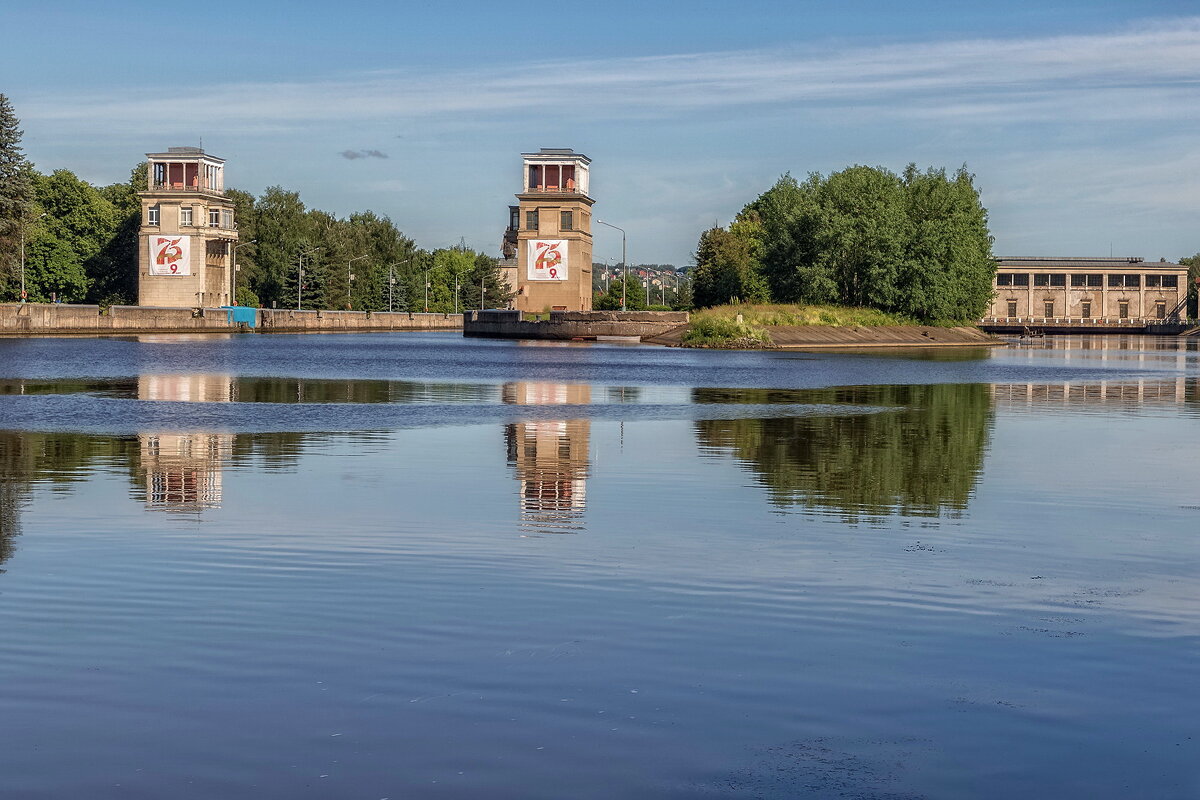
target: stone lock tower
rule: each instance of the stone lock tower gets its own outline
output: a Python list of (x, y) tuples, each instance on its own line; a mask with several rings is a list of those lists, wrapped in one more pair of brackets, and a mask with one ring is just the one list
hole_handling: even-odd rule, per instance
[(233, 252), (238, 236), (235, 223), (233, 202), (224, 195), (223, 172), (224, 160), (207, 154), (198, 147), (170, 147), (166, 153), (147, 153), (148, 175), (146, 191), (140, 192), (142, 207), (139, 249), (138, 301), (141, 306), (178, 307), (213, 307), (234, 304)]
[(536, 153), (524, 153), (524, 190), (516, 195), (518, 202), (516, 218), (510, 222), (517, 230), (517, 261), (514, 307), (520, 311), (540, 312), (546, 310), (592, 310), (592, 255), (591, 208), (595, 201), (588, 195), (590, 158), (570, 149), (543, 148)]

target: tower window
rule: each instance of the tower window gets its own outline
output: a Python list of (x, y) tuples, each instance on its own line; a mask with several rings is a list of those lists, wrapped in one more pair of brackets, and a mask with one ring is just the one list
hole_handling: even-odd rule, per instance
[(573, 211), (560, 211), (560, 231), (570, 231), (574, 230), (573, 223)]
[(152, 226), (156, 226), (160, 225), (160, 208), (157, 204), (149, 207), (147, 211), (147, 225)]
[(220, 227), (221, 221), (221, 216), (220, 209), (209, 209), (209, 227), (215, 228)]
[(535, 231), (539, 230), (538, 211), (537, 210), (526, 211), (526, 229)]
[(189, 226), (193, 225), (193, 209), (189, 206), (180, 206), (180, 226)]

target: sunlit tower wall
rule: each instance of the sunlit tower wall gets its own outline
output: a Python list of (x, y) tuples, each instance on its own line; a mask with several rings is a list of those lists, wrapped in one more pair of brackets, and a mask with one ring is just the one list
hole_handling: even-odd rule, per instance
[(515, 308), (524, 311), (565, 310), (569, 311), (592, 310), (592, 257), (591, 208), (595, 201), (589, 196), (589, 157), (569, 149), (543, 148), (536, 153), (523, 153), (523, 191), (517, 195), (517, 259)]
[(233, 304), (232, 252), (238, 237), (234, 216), (234, 203), (224, 195), (224, 160), (207, 154), (198, 147), (170, 147), (166, 153), (147, 153), (147, 189), (140, 193), (142, 209), (139, 245), (138, 301), (141, 306), (171, 307), (213, 307)]

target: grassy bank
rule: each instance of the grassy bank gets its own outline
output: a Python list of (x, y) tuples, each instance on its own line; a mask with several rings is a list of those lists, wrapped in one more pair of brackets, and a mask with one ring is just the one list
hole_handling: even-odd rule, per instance
[(725, 320), (736, 321), (737, 314), (741, 314), (745, 325), (757, 328), (788, 326), (820, 325), (837, 327), (854, 326), (912, 325), (920, 323), (910, 318), (869, 308), (811, 305), (774, 304), (770, 305), (726, 305), (699, 310), (691, 314), (693, 322), (701, 320)]
[(811, 326), (856, 327), (902, 325), (916, 324), (913, 320), (873, 309), (831, 306), (775, 304), (771, 305), (728, 305), (709, 308), (693, 312), (689, 328), (682, 338), (686, 346), (703, 347), (761, 347), (772, 345), (770, 329), (774, 327)]

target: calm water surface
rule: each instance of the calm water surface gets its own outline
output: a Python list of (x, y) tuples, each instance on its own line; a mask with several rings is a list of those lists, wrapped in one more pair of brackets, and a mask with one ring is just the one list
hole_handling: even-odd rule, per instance
[(644, 347), (469, 341), (452, 334), (0, 339), (0, 796), (19, 798), (1050, 798), (1194, 798), (1200, 796), (1200, 458), (1200, 355), (1194, 341), (1132, 337), (1060, 338), (990, 350), (856, 354), (697, 352)]

